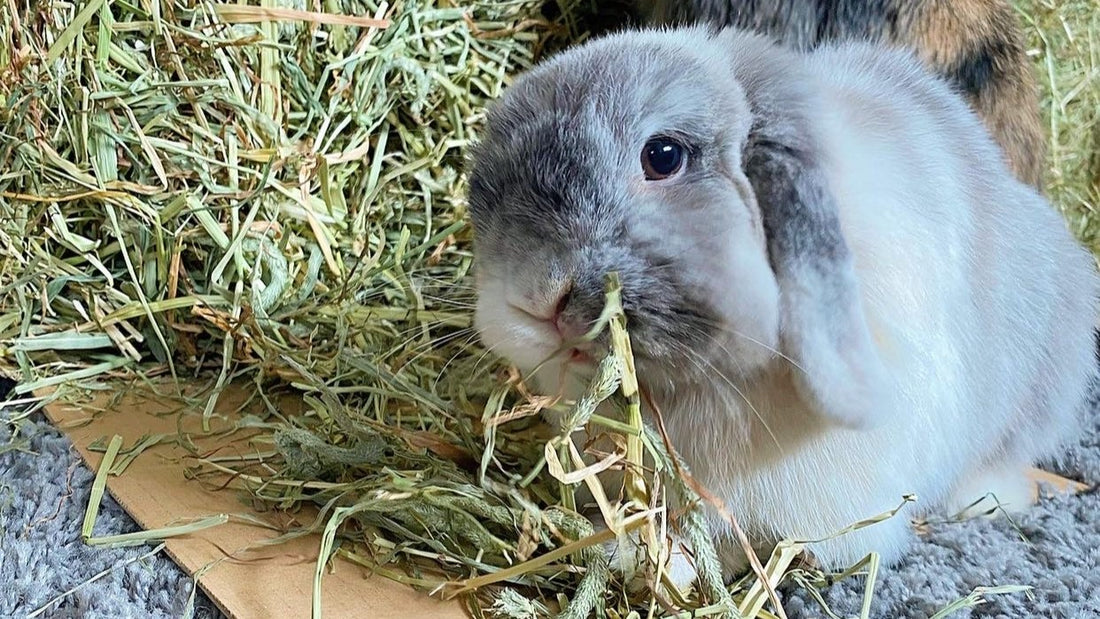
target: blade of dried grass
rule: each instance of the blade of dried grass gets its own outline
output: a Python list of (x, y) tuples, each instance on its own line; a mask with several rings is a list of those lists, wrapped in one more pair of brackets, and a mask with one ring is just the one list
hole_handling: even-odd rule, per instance
[(915, 502), (918, 498), (914, 495), (904, 495), (898, 506), (880, 514), (867, 518), (847, 526), (840, 530), (822, 538), (810, 540), (797, 540), (800, 544), (807, 545), (829, 540), (848, 534), (852, 532), (884, 521), (896, 517), (910, 503)]
[(94, 526), (106, 487), (107, 476), (122, 445), (123, 439), (120, 435), (114, 435), (109, 443), (96, 474), (90, 493), (89, 499), (81, 529), (81, 537), (86, 543), (93, 535)]
[(955, 613), (965, 609), (975, 607), (984, 604), (986, 601), (985, 596), (992, 595), (999, 595), (1024, 592), (1030, 591), (1032, 588), (1028, 586), (1014, 585), (1002, 585), (1004, 586), (984, 587), (976, 587), (966, 596), (950, 604), (933, 615), (930, 619), (945, 619)]
[(82, 588), (99, 580), (122, 568), (135, 563), (141, 562), (160, 553), (166, 546), (162, 543), (144, 554), (128, 559), (102, 571), (96, 574), (87, 580), (55, 596), (37, 609), (27, 615), (27, 619), (33, 619), (43, 614), (49, 610), (56, 604)]
[[(448, 599), (483, 587), (510, 579), (574, 554), (584, 549), (615, 539), (615, 532), (605, 529), (585, 538), (571, 542), (545, 554), (509, 568), (492, 573), (447, 584), (445, 588)], [(657, 510), (649, 510), (631, 515), (623, 520), (623, 532), (630, 532), (645, 525), (649, 518), (655, 514)]]
[(91, 19), (105, 4), (107, 0), (90, 0), (73, 19), (52, 45), (46, 55), (47, 62), (52, 64), (57, 61), (60, 57), (79, 35), (85, 26), (89, 23)]
[(112, 340), (107, 334), (82, 333), (68, 331), (15, 339), (10, 349), (31, 352), (49, 350), (89, 350), (112, 347)]
[(863, 601), (860, 615), (861, 619), (869, 619), (874, 597), (874, 590), (877, 579), (880, 561), (878, 553), (872, 553), (867, 558), (867, 572)]
[(739, 612), (747, 619), (758, 617), (768, 597), (766, 586), (770, 586), (774, 590), (779, 584), (793, 560), (803, 551), (804, 546), (795, 542), (783, 541), (776, 545), (768, 562), (764, 568), (766, 581), (758, 579), (754, 581), (739, 606)]
[(159, 433), (157, 434), (148, 434), (140, 438), (133, 446), (128, 449), (121, 449), (118, 455), (117, 461), (110, 471), (110, 475), (117, 476), (123, 474), (128, 467), (146, 450), (161, 443), (171, 441), (177, 438), (174, 434)]
[(67, 383), (77, 383), (123, 368), (132, 364), (132, 360), (126, 357), (117, 357), (109, 361), (106, 361), (74, 371), (55, 375), (30, 382), (20, 383), (15, 387), (14, 392), (19, 395), (23, 395)]
[(213, 9), (220, 19), (227, 23), (254, 23), (283, 20), (294, 21), (302, 21), (320, 24), (356, 26), (381, 29), (389, 27), (389, 20), (318, 12), (277, 7), (217, 4), (213, 4)]
[(203, 518), (189, 524), (145, 530), (132, 533), (85, 538), (85, 543), (91, 546), (102, 546), (110, 548), (117, 548), (141, 545), (162, 541), (171, 538), (189, 535), (207, 529), (227, 523), (230, 517), (226, 514), (217, 515)]

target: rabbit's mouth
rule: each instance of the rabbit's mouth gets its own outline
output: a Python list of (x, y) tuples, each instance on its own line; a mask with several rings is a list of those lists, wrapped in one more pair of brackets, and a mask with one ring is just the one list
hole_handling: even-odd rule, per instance
[(595, 361), (590, 352), (577, 348), (571, 348), (567, 351), (566, 362), (570, 364), (581, 365), (592, 365)]

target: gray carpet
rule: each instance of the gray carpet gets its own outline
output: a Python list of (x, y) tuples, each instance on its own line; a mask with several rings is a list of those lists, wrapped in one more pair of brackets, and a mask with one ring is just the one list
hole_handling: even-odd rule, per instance
[[(80, 539), (80, 531), (94, 475), (83, 464), (70, 442), (43, 419), (35, 417), (22, 425), (23, 435), (13, 443), (8, 428), (1, 430), (0, 452), (0, 617), (24, 617), (46, 606), (39, 618), (177, 618), (184, 617), (193, 582), (163, 552), (139, 559), (153, 550), (152, 546), (112, 550), (87, 547)], [(101, 508), (95, 532), (100, 535), (135, 531), (138, 526), (112, 498), (106, 497)], [(214, 606), (200, 593), (193, 616), (200, 618), (220, 617)], [(72, 592), (50, 605), (51, 600), (75, 588)], [(97, 581), (83, 583), (106, 571)]]
[[(79, 532), (93, 476), (65, 438), (37, 416), (24, 423), (19, 440), (13, 442), (8, 423), (0, 433), (0, 617), (24, 617), (74, 588), (38, 616), (43, 617), (184, 617), (193, 582), (162, 553), (136, 561), (151, 548), (112, 550), (88, 548), (81, 543)], [(1100, 617), (1100, 493), (1091, 492), (1084, 495), (1047, 500), (1016, 521), (1017, 529), (1005, 522), (974, 521), (936, 526), (929, 538), (914, 547), (901, 566), (880, 572), (873, 612), (874, 617), (925, 618), (977, 586), (1025, 584), (1035, 587), (1030, 595), (1021, 593), (992, 597), (987, 604), (951, 615), (955, 617), (1019, 618), (1024, 617)], [(1100, 415), (1093, 414), (1088, 431), (1056, 470), (1067, 476), (1089, 482), (1100, 482)], [(823, 595), (839, 616), (858, 615), (863, 583), (853, 580), (835, 585)], [(133, 531), (137, 526), (114, 501), (107, 499), (99, 515), (97, 534)], [(824, 616), (819, 606), (807, 596), (794, 591), (785, 604), (791, 618)], [(194, 611), (195, 617), (220, 617), (213, 605), (199, 593)], [(104, 572), (97, 581), (81, 584)]]

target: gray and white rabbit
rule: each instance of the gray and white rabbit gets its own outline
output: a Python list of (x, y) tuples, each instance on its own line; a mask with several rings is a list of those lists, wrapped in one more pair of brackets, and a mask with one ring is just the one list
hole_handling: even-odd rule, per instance
[[(951, 88), (907, 53), (852, 41), (798, 53), (741, 30), (686, 27), (619, 32), (560, 53), (517, 79), (491, 111), (469, 169), (469, 204), (475, 239), (478, 299), (475, 322), (484, 343), (527, 373), (587, 329), (602, 308), (605, 273), (618, 271), (640, 379), (661, 411), (673, 443), (701, 483), (721, 499), (760, 549), (783, 539), (816, 540), (897, 506), (905, 494), (917, 495), (916, 509), (955, 512), (991, 492), (1006, 509), (1026, 507), (1031, 493), (1023, 468), (1052, 454), (1075, 427), (1096, 368), (1093, 338), (1100, 285), (1092, 256), (1074, 240), (1058, 212), (1033, 189), (1015, 178), (978, 117)], [(809, 547), (826, 567), (845, 567), (875, 550), (886, 564), (898, 559), (913, 536), (905, 515)], [(581, 347), (564, 351), (531, 378), (542, 391), (576, 390), (592, 352)], [(707, 517), (732, 575), (745, 561), (725, 521), (714, 512)]]

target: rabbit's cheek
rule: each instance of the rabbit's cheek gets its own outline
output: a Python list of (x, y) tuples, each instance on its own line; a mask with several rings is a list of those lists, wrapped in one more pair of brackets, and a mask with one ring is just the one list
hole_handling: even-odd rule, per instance
[(474, 325), (484, 346), (498, 354), (525, 371), (531, 370), (554, 352), (560, 343), (557, 334), (549, 323), (529, 315), (522, 310), (508, 303), (504, 290), (504, 284), (499, 280), (486, 277), (479, 286)]
[[(734, 358), (745, 368), (758, 367), (770, 361), (779, 345), (779, 287), (766, 256), (750, 239), (739, 238), (731, 240), (718, 266), (709, 276), (708, 295), (705, 301), (721, 319), (722, 327), (717, 335), (724, 351)], [(746, 228), (743, 232), (747, 235), (750, 231)]]

